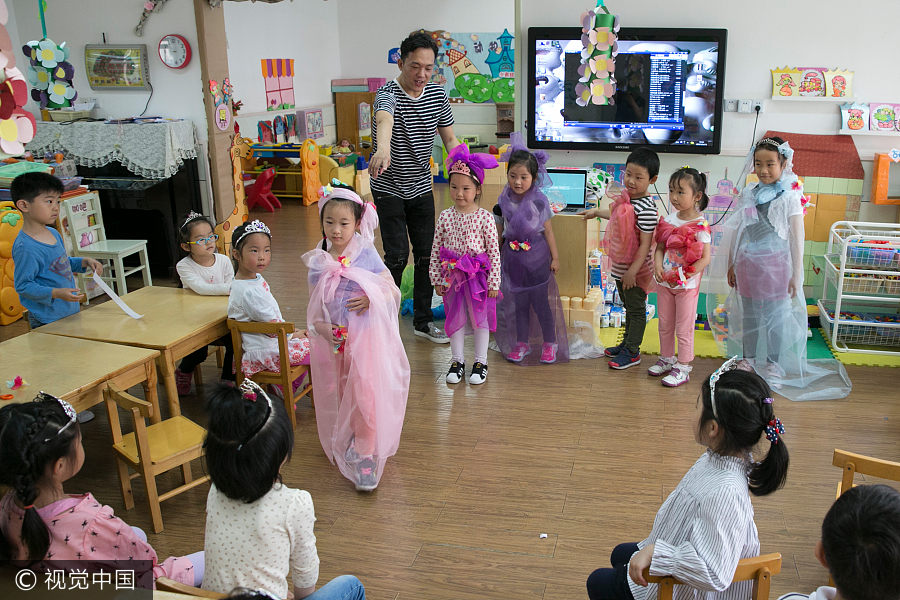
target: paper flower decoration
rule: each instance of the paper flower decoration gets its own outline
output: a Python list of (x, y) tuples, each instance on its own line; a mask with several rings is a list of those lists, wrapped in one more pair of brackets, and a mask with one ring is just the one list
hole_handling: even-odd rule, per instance
[(338, 258), (338, 262), (344, 267), (346, 267), (350, 266), (351, 262), (349, 258), (345, 256), (339, 256)]
[(335, 344), (333, 350), (335, 354), (343, 353), (344, 349), (344, 344), (347, 338), (347, 326), (340, 326), (333, 328), (333, 337), (339, 342)]
[(815, 205), (811, 203), (811, 195), (803, 195), (801, 199), (801, 205), (803, 209), (803, 214), (806, 215), (809, 207), (814, 207)]
[(72, 80), (74, 76), (74, 67), (68, 62), (61, 62), (52, 71), (51, 76), (55, 79), (59, 79)]
[(512, 250), (517, 251), (519, 250), (519, 242), (514, 240), (509, 242), (509, 245)]
[(77, 96), (77, 92), (71, 87), (67, 81), (63, 80), (55, 80), (52, 85), (48, 88), (48, 95), (51, 102), (58, 105), (64, 105), (68, 99), (68, 101), (74, 100)]
[(29, 385), (21, 376), (16, 376), (13, 381), (7, 381), (7, 387), (11, 390), (16, 390), (22, 387)]
[(32, 140), (35, 134), (36, 124), (33, 115), (17, 107), (13, 113), (12, 117), (8, 119), (0, 121), (0, 151), (12, 155), (20, 155), (24, 153), (24, 144)]
[(581, 106), (613, 104), (616, 90), (616, 81), (613, 75), (615, 68), (614, 57), (618, 54), (617, 35), (619, 28), (618, 17), (610, 14), (603, 4), (603, 0), (599, 0), (597, 7), (604, 11), (590, 10), (582, 13), (581, 18), (583, 49), (581, 55), (581, 65), (578, 69), (579, 78), (576, 88), (576, 103)]
[(37, 61), (42, 66), (50, 70), (58, 65), (57, 64), (66, 60), (66, 55), (65, 51), (50, 39), (45, 39), (37, 43), (37, 47), (32, 47), (31, 57), (33, 61)]
[(28, 70), (28, 79), (32, 86), (39, 90), (47, 90), (52, 79), (50, 71), (39, 66), (38, 67), (30, 66)]

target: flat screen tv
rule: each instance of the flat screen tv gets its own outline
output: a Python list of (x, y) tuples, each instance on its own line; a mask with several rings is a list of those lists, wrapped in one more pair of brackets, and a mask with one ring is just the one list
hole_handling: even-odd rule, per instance
[(615, 74), (617, 89), (613, 104), (580, 106), (575, 101), (582, 47), (580, 27), (531, 27), (529, 31), (527, 80), (528, 84), (527, 127), (529, 148), (604, 151), (627, 151), (647, 144), (657, 151), (696, 154), (718, 154), (720, 150), (727, 29), (649, 28), (622, 28), (619, 32)]

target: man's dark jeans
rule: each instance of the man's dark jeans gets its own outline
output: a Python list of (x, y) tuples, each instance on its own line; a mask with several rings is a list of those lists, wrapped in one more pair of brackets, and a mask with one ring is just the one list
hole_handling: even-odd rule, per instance
[(410, 199), (405, 199), (372, 190), (377, 211), (385, 255), (384, 262), (391, 273), (397, 286), (400, 286), (403, 271), (407, 264), (411, 242), (414, 261), (413, 321), (415, 328), (420, 328), (433, 320), (431, 305), (433, 290), (429, 275), (429, 265), (435, 229), (434, 195), (430, 192)]

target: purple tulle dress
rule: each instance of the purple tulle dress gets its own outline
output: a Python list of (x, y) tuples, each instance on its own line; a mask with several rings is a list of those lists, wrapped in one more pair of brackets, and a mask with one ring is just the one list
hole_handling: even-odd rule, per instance
[(497, 329), (494, 338), (506, 358), (519, 342), (528, 343), (532, 351), (519, 364), (531, 365), (539, 364), (543, 343), (558, 343), (556, 362), (569, 362), (569, 350), (565, 321), (556, 280), (550, 269), (551, 257), (549, 246), (544, 233), (544, 223), (553, 216), (547, 197), (541, 190), (541, 186), (549, 183), (542, 167), (540, 176), (523, 196), (517, 196), (507, 184), (498, 200), (504, 221), (503, 239), (501, 245), (501, 285), (502, 299), (499, 304)]

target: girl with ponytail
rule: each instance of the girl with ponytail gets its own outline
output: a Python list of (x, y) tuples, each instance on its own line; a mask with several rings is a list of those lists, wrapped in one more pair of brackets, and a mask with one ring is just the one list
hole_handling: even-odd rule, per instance
[(186, 557), (170, 558), (160, 563), (144, 532), (128, 525), (114, 516), (112, 508), (100, 504), (91, 494), (69, 495), (64, 492), (63, 483), (78, 473), (85, 462), (81, 434), (75, 411), (69, 403), (41, 392), (33, 402), (7, 405), (0, 409), (0, 485), (10, 489), (0, 501), (0, 560), (77, 560), (108, 561), (131, 560), (152, 561), (153, 579), (163, 576), (197, 587), (202, 580), (204, 563), (202, 551)]
[[(656, 584), (648, 584), (642, 574), (646, 567), (653, 576), (674, 576), (686, 585), (676, 588), (676, 599), (735, 600), (751, 597), (752, 581), (731, 584), (739, 559), (759, 556), (760, 546), (750, 495), (763, 496), (773, 493), (784, 485), (789, 464), (789, 455), (783, 439), (785, 428), (774, 413), (772, 392), (765, 380), (755, 373), (742, 370), (736, 358), (731, 358), (704, 382), (692, 423), (695, 440), (707, 449), (664, 502), (657, 514), (649, 537), (639, 543), (620, 544), (611, 553), (612, 568), (597, 569), (588, 578), (587, 587), (590, 600), (657, 598)], [(768, 451), (761, 462), (755, 462), (751, 452), (764, 437), (768, 442)]]

